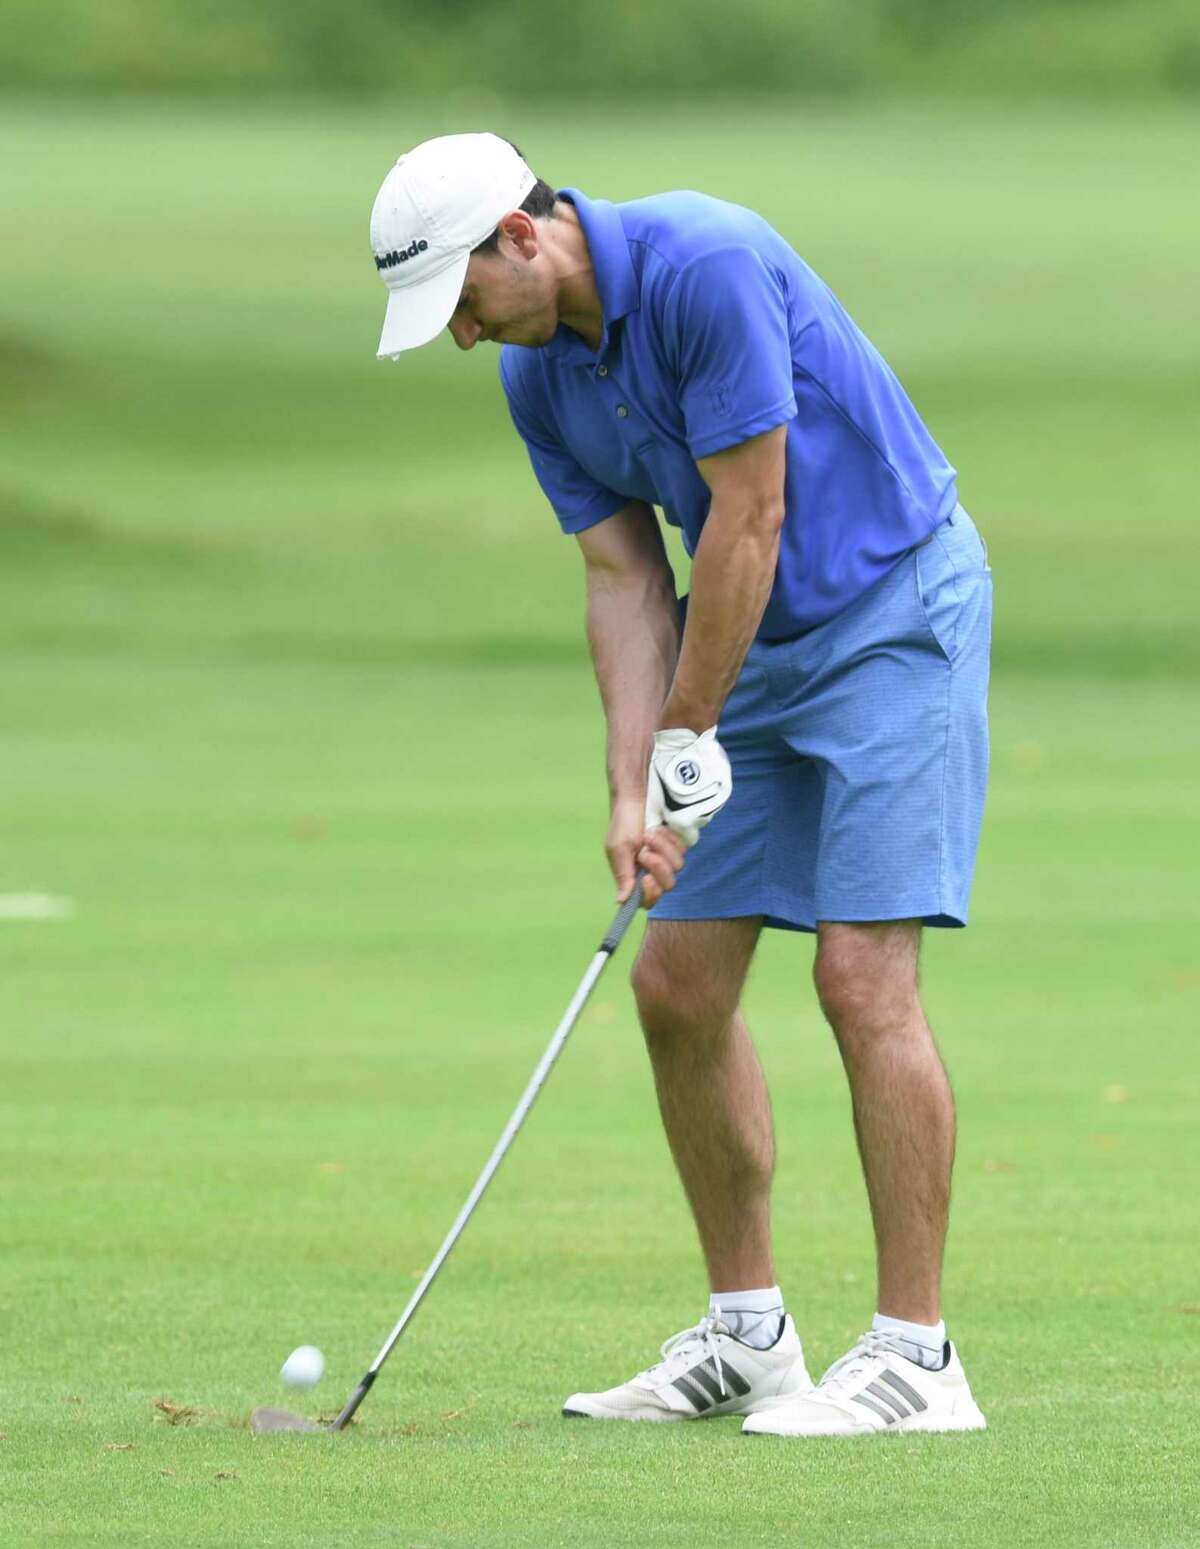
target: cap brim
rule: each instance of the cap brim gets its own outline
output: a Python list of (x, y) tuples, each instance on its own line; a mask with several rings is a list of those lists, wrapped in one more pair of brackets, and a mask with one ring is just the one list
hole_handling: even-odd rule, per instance
[(417, 284), (410, 284), (390, 290), (377, 358), (392, 358), (405, 351), (428, 343), (446, 327), (457, 306), (470, 256), (470, 251), (464, 253), (447, 268)]

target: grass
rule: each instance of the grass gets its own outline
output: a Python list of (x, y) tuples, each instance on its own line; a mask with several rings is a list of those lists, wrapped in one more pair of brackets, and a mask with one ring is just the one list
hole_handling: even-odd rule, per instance
[[(731, 1421), (677, 1429), (565, 1426), (556, 1407), (570, 1389), (618, 1380), (703, 1306), (698, 1257), (661, 1138), (622, 967), (611, 970), (486, 1205), (348, 1438), (251, 1438), (244, 1426), (294, 1344), (319, 1343), (330, 1363), (311, 1410), (336, 1408), (370, 1359), (481, 1165), (611, 911), (601, 854), (602, 734), (580, 634), (578, 561), (542, 507), (497, 397), (493, 356), (436, 346), (398, 369), (371, 359), (383, 299), (366, 259), (365, 212), (389, 158), (451, 116), (14, 103), (0, 111), (7, 142), (27, 149), (6, 172), (0, 325), (1, 892), (71, 897), (69, 920), (0, 920), (0, 1217), (4, 1222), (4, 1358), (0, 1368), (0, 1544), (521, 1545), (1186, 1545), (1200, 1534), (1196, 1232), (1197, 857), (1196, 551), (1191, 503), (1195, 216), (1185, 196), (1197, 121), (1182, 111), (996, 110), (759, 108), (658, 124), (646, 113), (502, 122), (550, 177), (618, 197), (696, 182), (765, 209), (832, 282), (893, 361), (962, 472), (963, 497), (990, 539), (998, 591), (993, 787), (971, 930), (927, 942), (925, 985), (959, 1095), (962, 1129), (947, 1309), (991, 1425), (987, 1435), (793, 1447), (741, 1441)], [(771, 935), (751, 983), (750, 1011), (772, 1084), (782, 1151), (776, 1208), (781, 1276), (816, 1367), (836, 1357), (871, 1314), (871, 1247), (842, 1080), (807, 984), (809, 944)]]

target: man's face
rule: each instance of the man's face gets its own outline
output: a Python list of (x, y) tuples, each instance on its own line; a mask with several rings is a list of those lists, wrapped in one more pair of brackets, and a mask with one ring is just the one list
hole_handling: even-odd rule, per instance
[(549, 342), (558, 328), (556, 289), (548, 264), (540, 253), (528, 256), (501, 233), (499, 250), (473, 254), (469, 263), (460, 300), (447, 326), (459, 348), (467, 351), (480, 341), (538, 347)]

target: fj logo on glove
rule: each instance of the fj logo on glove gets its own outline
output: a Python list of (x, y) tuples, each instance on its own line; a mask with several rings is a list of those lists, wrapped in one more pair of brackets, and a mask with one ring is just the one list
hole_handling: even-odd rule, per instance
[(701, 831), (729, 799), (732, 787), (732, 774), (727, 756), (717, 740), (715, 726), (697, 736), (688, 727), (664, 728), (655, 733), (647, 784), (646, 827), (665, 825), (688, 847), (696, 843)]

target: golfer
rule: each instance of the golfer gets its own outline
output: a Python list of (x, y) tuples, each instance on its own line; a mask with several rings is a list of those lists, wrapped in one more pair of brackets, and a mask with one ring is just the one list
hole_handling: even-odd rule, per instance
[[(941, 1316), (940, 1284), (955, 1139), (954, 1099), (917, 991), (922, 928), (964, 926), (985, 793), (991, 581), (984, 545), (957, 497), (955, 474), (893, 374), (823, 282), (760, 215), (693, 191), (616, 204), (540, 182), (511, 143), (487, 133), (430, 139), (400, 159), (382, 184), (371, 218), (371, 248), (389, 294), (379, 355), (392, 358), (448, 329), (459, 347), (501, 343), (500, 374), (513, 421), (562, 530), (577, 539), (586, 569), (588, 636), (607, 719), (610, 814), (605, 847), (621, 898), (644, 868), (649, 920), (632, 979), (667, 1135), (698, 1230), (712, 1293), (707, 1316), (663, 1345), (661, 1361), (606, 1392), (573, 1394), (563, 1413), (605, 1419), (672, 1421), (736, 1413), (746, 1432), (799, 1436), (977, 1429), (985, 1425)], [(763, 927), (816, 933), (815, 988), (844, 1060), (877, 1247), (878, 1299), (872, 1326), (814, 1385), (776, 1277), (768, 1222), (774, 1146), (768, 1093), (739, 999)], [(678, 603), (654, 508), (679, 529), (693, 562), (690, 597)]]

